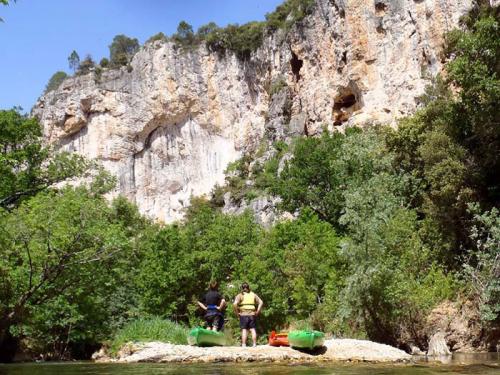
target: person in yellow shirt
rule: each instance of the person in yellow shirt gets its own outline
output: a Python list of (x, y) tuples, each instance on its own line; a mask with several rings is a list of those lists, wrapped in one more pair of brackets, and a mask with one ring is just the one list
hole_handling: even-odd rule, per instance
[(256, 328), (256, 318), (261, 312), (263, 305), (261, 298), (251, 291), (248, 283), (244, 282), (241, 287), (242, 292), (237, 295), (234, 301), (233, 306), (235, 313), (239, 316), (241, 332), (242, 347), (246, 347), (246, 345), (248, 334), (248, 330), (250, 330), (252, 337), (253, 347), (255, 347), (257, 339)]

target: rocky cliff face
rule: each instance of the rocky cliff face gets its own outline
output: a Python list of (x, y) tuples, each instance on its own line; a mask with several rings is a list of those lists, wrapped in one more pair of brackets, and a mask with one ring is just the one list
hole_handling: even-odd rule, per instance
[[(41, 97), (32, 111), (42, 123), (47, 141), (61, 148), (99, 159), (107, 169), (118, 177), (117, 192), (136, 202), (143, 213), (166, 222), (181, 218), (190, 196), (208, 194), (216, 183), (223, 183), (225, 166), (245, 152), (256, 148), (265, 132), (276, 138), (316, 133), (325, 125), (331, 130), (355, 124), (394, 124), (397, 118), (412, 113), (418, 105), (416, 99), (429, 81), (442, 67), (441, 57), (442, 35), (457, 25), (459, 17), (472, 6), (472, 0), (317, 0), (314, 12), (286, 33), (279, 31), (266, 37), (262, 46), (246, 62), (229, 53), (222, 55), (210, 52), (203, 46), (184, 52), (171, 43), (155, 42), (144, 46), (133, 58), (130, 69), (110, 70), (67, 79), (58, 89)], [(278, 83), (287, 89), (275, 94), (271, 88)]]

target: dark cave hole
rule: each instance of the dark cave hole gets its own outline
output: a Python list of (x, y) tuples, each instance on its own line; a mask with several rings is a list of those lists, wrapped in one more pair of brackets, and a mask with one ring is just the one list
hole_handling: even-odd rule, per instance
[(300, 75), (300, 71), (303, 65), (303, 60), (299, 59), (297, 55), (292, 51), (292, 57), (290, 61), (292, 72), (294, 75), (296, 81), (299, 81), (301, 77)]
[(377, 13), (384, 12), (386, 11), (387, 7), (387, 5), (385, 3), (381, 2), (376, 2), (375, 5), (375, 10)]
[(349, 89), (348, 89), (334, 99), (333, 112), (333, 125), (341, 125), (347, 121), (348, 121), (350, 117), (356, 110), (360, 109), (360, 104), (355, 94)]
[(355, 105), (357, 101), (355, 96), (354, 94), (350, 94), (341, 98), (337, 101), (335, 101), (334, 106), (334, 110), (339, 110), (343, 108), (347, 109)]

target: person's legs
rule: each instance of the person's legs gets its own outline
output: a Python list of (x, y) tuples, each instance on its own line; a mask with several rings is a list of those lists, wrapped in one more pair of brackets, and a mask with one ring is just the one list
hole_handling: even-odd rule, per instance
[(213, 330), (216, 331), (220, 331), (222, 327), (222, 322), (221, 324), (222, 318), (220, 315), (217, 315), (214, 319)]
[(256, 330), (255, 328), (251, 328), (250, 330), (252, 338), (253, 345), (254, 347), (256, 346), (256, 342), (257, 338)]
[(254, 348), (256, 345), (257, 338), (256, 329), (256, 316), (254, 315), (249, 317), (248, 326), (249, 330), (250, 329), (252, 337), (252, 341)]
[(246, 329), (242, 329), (241, 336), (241, 342), (243, 347), (247, 346), (246, 345), (246, 343), (248, 335), (248, 330)]
[(207, 315), (209, 314), (205, 315), (206, 329), (211, 330), (215, 329), (214, 328), (214, 316), (212, 315)]

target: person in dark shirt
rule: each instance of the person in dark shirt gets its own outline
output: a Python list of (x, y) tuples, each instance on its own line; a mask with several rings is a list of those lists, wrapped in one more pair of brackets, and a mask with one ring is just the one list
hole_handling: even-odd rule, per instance
[(218, 331), (222, 329), (224, 321), (223, 311), (226, 305), (226, 301), (218, 291), (218, 284), (215, 280), (209, 283), (209, 289), (202, 299), (202, 301), (198, 301), (198, 305), (205, 311), (204, 319), (205, 317), (206, 325), (207, 329)]

